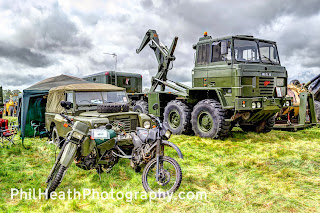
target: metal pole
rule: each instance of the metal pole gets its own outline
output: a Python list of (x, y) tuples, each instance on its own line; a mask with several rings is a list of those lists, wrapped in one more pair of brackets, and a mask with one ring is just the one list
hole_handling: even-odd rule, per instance
[(115, 53), (102, 53), (105, 54), (112, 55), (115, 59), (115, 85), (118, 86), (117, 83), (117, 54)]

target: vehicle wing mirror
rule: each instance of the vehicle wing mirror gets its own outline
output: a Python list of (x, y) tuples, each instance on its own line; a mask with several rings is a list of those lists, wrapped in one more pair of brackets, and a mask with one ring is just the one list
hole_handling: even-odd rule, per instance
[(159, 106), (158, 103), (154, 103), (156, 104), (153, 104), (152, 108), (154, 109), (152, 110), (157, 110)]
[(227, 41), (221, 41), (221, 55), (227, 55), (228, 54)]
[(63, 108), (67, 110), (71, 109), (72, 103), (67, 101), (61, 101), (60, 104)]
[(106, 124), (106, 129), (112, 129), (112, 125), (110, 124)]

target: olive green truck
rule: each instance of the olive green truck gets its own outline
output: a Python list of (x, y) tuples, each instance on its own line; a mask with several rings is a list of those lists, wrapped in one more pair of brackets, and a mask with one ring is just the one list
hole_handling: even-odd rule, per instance
[[(245, 131), (270, 132), (275, 123), (275, 116), (283, 106), (292, 106), (292, 98), (286, 97), (288, 72), (280, 63), (276, 42), (257, 38), (252, 36), (242, 35), (231, 36), (215, 39), (205, 33), (193, 47), (195, 51), (195, 66), (191, 72), (192, 78), (192, 87), (187, 86), (167, 79), (167, 75), (172, 63), (175, 59), (174, 52), (178, 38), (175, 37), (169, 49), (161, 43), (155, 30), (148, 30), (137, 52), (138, 53), (150, 42), (150, 47), (154, 52), (159, 63), (157, 75), (152, 78), (150, 92), (139, 101), (137, 101), (134, 110), (154, 114), (163, 118), (165, 123), (174, 134), (188, 134), (193, 132), (201, 137), (220, 138), (226, 137), (234, 126), (238, 125)], [(156, 110), (151, 109), (154, 103), (158, 103), (160, 107)], [(166, 91), (165, 86), (170, 87), (173, 91)]]

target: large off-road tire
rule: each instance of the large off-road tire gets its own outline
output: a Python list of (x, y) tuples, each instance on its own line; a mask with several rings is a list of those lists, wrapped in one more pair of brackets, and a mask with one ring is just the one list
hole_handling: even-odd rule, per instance
[(129, 105), (125, 103), (107, 103), (105, 104), (101, 104), (97, 105), (97, 112), (100, 113), (113, 113), (124, 112), (128, 112), (129, 110)]
[(314, 101), (315, 105), (316, 115), (317, 120), (320, 121), (320, 101)]
[(221, 105), (218, 101), (211, 99), (205, 99), (197, 103), (193, 109), (191, 116), (191, 120), (192, 128), (195, 134), (201, 137), (218, 139), (219, 138), (221, 139), (227, 137), (231, 130), (231, 122), (225, 120), (229, 117), (227, 115), (228, 113), (226, 109), (222, 109)]
[(67, 167), (62, 166), (59, 162), (54, 169), (54, 171), (51, 179), (48, 183), (46, 190), (47, 190), (47, 197), (49, 200), (51, 192), (55, 191), (56, 189), (60, 184), (61, 183), (65, 173), (67, 169)]
[[(142, 178), (142, 183), (145, 190), (145, 191), (149, 192), (153, 192), (155, 193), (157, 197), (164, 197), (173, 193), (179, 188), (182, 180), (182, 172), (180, 167), (178, 163), (172, 158), (167, 156), (163, 156), (161, 157), (160, 158), (160, 165), (161, 163), (163, 168), (161, 173), (161, 177), (159, 181), (156, 181), (155, 174), (156, 176), (156, 166), (157, 162), (155, 158), (148, 162), (143, 171)], [(169, 184), (171, 180), (173, 180), (171, 184)]]
[(174, 134), (187, 134), (191, 131), (191, 122), (190, 124), (191, 116), (191, 109), (184, 103), (178, 100), (171, 100), (167, 105), (164, 110), (164, 125)]
[(146, 101), (140, 100), (136, 102), (133, 108), (133, 111), (136, 112), (147, 114), (148, 112), (148, 103)]
[(276, 116), (273, 116), (267, 119), (268, 120), (261, 121), (253, 125), (240, 125), (241, 129), (245, 132), (253, 132), (262, 133), (266, 133), (270, 132), (275, 124)]

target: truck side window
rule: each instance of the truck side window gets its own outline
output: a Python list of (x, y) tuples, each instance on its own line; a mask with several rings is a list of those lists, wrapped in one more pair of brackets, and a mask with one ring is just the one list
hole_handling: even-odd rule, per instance
[(209, 62), (210, 60), (210, 44), (203, 44), (198, 47), (198, 52), (197, 57), (198, 55), (197, 62), (199, 64), (204, 64)]
[(212, 53), (211, 62), (216, 62), (220, 61), (231, 60), (231, 51), (230, 44), (231, 44), (230, 40), (225, 40), (223, 41), (227, 41), (227, 47), (228, 53), (225, 55), (221, 55), (221, 41), (215, 42), (212, 43)]

